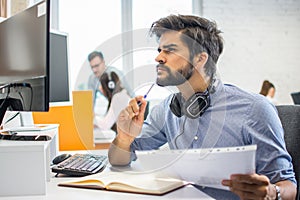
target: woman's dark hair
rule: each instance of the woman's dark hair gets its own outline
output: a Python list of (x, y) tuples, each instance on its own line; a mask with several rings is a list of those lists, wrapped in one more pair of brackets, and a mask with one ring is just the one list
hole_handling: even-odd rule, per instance
[(121, 86), (120, 80), (118, 75), (114, 72), (105, 72), (101, 75), (100, 80), (100, 81), (104, 94), (104, 96), (108, 99), (109, 103), (107, 110), (109, 109), (112, 97), (114, 94), (119, 92), (123, 89)]
[(265, 80), (265, 82), (264, 80), (261, 88), (260, 93), (261, 94), (265, 96), (267, 96), (268, 92), (269, 92), (270, 88), (274, 88), (275, 90), (275, 87), (272, 83), (267, 80)]
[(202, 52), (206, 52), (209, 56), (208, 60), (205, 66), (205, 72), (208, 76), (212, 78), (216, 73), (216, 64), (220, 55), (223, 50), (223, 39), (221, 35), (220, 36), (221, 31), (217, 27), (216, 23), (205, 18), (196, 16), (188, 15), (171, 15), (160, 19), (152, 24), (150, 31), (150, 35), (156, 35), (158, 39), (162, 36), (161, 35), (168, 31), (178, 31), (182, 33), (181, 40), (188, 46), (190, 53), (190, 62), (194, 57), (194, 56)]
[[(108, 102), (107, 111), (108, 111), (111, 105), (111, 103), (113, 95), (119, 92), (123, 89), (121, 85), (119, 77), (116, 73), (112, 71), (113, 72), (105, 72), (101, 75), (100, 80), (100, 81), (103, 91), (104, 96), (107, 98), (109, 103)], [(116, 129), (116, 125), (115, 123), (111, 129), (115, 131), (117, 131)]]

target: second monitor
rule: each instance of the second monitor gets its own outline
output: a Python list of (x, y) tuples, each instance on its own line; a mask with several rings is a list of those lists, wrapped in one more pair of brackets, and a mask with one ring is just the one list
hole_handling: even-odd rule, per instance
[(50, 105), (62, 105), (71, 102), (71, 97), (70, 80), (69, 71), (68, 38), (68, 33), (59, 32), (51, 30), (50, 35), (50, 82), (49, 80), (50, 88)]
[(295, 105), (300, 105), (300, 92), (293, 92), (295, 93), (291, 93), (292, 98)]

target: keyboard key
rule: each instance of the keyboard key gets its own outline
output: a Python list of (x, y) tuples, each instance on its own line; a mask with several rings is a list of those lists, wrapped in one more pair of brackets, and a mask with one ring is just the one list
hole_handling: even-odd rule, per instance
[(102, 161), (98, 161), (96, 162), (91, 166), (86, 170), (90, 172), (91, 172), (95, 169), (100, 165), (101, 165)]

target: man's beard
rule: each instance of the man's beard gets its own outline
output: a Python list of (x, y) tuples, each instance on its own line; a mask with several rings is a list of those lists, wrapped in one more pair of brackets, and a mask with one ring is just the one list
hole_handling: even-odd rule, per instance
[(193, 65), (189, 63), (187, 65), (176, 71), (172, 71), (168, 66), (160, 64), (156, 66), (164, 69), (164, 73), (167, 73), (167, 76), (163, 78), (159, 78), (158, 76), (156, 81), (158, 86), (175, 86), (183, 84), (185, 82), (192, 76), (194, 67), (193, 66)]

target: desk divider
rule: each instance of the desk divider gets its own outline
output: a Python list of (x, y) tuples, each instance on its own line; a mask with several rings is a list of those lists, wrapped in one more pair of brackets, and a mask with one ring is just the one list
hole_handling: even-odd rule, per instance
[(51, 106), (48, 112), (33, 112), (34, 123), (39, 124), (49, 124), (53, 123), (55, 124), (59, 124), (59, 151), (78, 150), (90, 150), (95, 149), (94, 143), (93, 128), (93, 120), (92, 91), (72, 91), (73, 99), (73, 104), (66, 106)]

